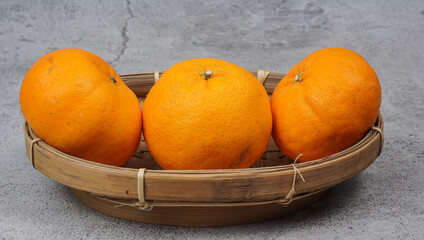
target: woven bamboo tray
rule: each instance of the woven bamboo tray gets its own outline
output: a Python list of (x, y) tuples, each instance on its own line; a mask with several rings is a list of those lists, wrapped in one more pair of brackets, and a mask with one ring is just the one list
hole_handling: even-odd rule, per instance
[[(199, 227), (231, 225), (253, 222), (285, 215), (311, 205), (320, 199), (331, 187), (356, 175), (368, 167), (380, 154), (383, 144), (383, 121), (380, 113), (375, 125), (359, 143), (344, 151), (322, 159), (304, 163), (294, 163), (282, 154), (271, 139), (267, 150), (261, 159), (251, 168), (246, 169), (202, 170), (162, 170), (149, 153), (145, 142), (142, 137), (138, 150), (128, 162), (122, 167), (109, 166), (88, 161), (65, 154), (48, 145), (35, 134), (26, 122), (24, 128), (27, 155), (35, 168), (45, 175), (56, 181), (69, 187), (78, 199), (88, 206), (101, 212), (120, 218), (149, 223), (182, 226), (195, 226)], [(144, 98), (161, 74), (160, 72), (123, 75), (122, 80), (138, 95), (141, 106)], [(264, 71), (251, 71), (266, 88), (270, 95), (285, 74)]]

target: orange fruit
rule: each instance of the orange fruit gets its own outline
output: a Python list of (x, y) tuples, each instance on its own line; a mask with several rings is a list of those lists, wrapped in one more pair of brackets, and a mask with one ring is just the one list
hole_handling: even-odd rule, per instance
[(360, 141), (376, 121), (381, 101), (381, 89), (376, 73), (363, 57), (351, 50), (340, 48), (329, 48), (316, 51), (294, 66), (278, 85), (272, 96), (271, 101), (273, 120), (273, 137), (277, 145), (285, 155), (292, 159), (296, 158), (300, 154), (304, 154), (298, 161), (303, 162), (321, 158), (331, 155), (346, 149)]
[(25, 118), (38, 136), (50, 145), (65, 153), (88, 160), (111, 165), (119, 166), (125, 163), (132, 155), (138, 146), (141, 134), (141, 112), (138, 99), (132, 91), (125, 85), (112, 67), (102, 59), (90, 52), (78, 49), (62, 49), (50, 53), (42, 57), (30, 68), (25, 77), (20, 90), (20, 105)]
[(149, 92), (142, 107), (143, 125), (143, 131), (148, 148), (154, 158), (163, 169), (209, 169), (242, 168), (249, 167), (259, 160), (266, 149), (271, 135), (272, 123), (269, 99), (266, 91), (255, 76), (246, 70), (234, 64), (221, 60), (209, 58), (187, 60), (179, 63), (167, 70)]

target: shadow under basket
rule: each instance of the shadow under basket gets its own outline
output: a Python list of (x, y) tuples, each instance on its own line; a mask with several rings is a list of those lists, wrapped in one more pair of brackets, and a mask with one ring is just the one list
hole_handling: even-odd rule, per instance
[[(35, 168), (45, 175), (56, 181), (69, 187), (79, 200), (93, 209), (115, 217), (148, 223), (168, 225), (204, 227), (231, 225), (254, 222), (277, 217), (299, 210), (313, 204), (326, 194), (331, 187), (356, 175), (368, 167), (381, 153), (383, 142), (383, 121), (380, 113), (374, 126), (361, 141), (346, 150), (328, 157), (304, 163), (294, 163), (282, 154), (271, 139), (267, 150), (262, 157), (253, 167), (245, 169), (201, 170), (162, 170), (149, 153), (146, 144), (142, 137), (138, 150), (123, 167), (115, 167), (84, 160), (61, 152), (39, 139), (26, 122), (24, 128), (27, 155)], [(120, 77), (138, 97), (142, 106), (144, 98), (160, 76), (160, 72), (124, 75)], [(285, 74), (260, 70), (253, 72), (270, 95)]]

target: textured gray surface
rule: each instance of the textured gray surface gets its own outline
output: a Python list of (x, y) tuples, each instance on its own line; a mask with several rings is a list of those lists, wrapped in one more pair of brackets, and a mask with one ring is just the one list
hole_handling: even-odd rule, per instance
[[(301, 1), (216, 1), (205, 3), (194, 1), (151, 2), (83, 1), (4, 1), (0, 2), (0, 142), (0, 239), (160, 239), (215, 239), (228, 238), (241, 239), (326, 238), (361, 239), (422, 239), (424, 232), (424, 148), (423, 120), (424, 116), (424, 4), (423, 0), (405, 1), (335, 1), (329, 2)], [(41, 56), (53, 50), (71, 47), (86, 49), (100, 56), (112, 64), (119, 73), (132, 73), (164, 70), (182, 60), (199, 57), (214, 57), (224, 59), (249, 69), (266, 69), (272, 71), (286, 72), (296, 63), (315, 50), (327, 47), (345, 47), (356, 51), (365, 57), (375, 69), (380, 79), (383, 91), (382, 111), (385, 122), (385, 146), (382, 154), (373, 165), (357, 176), (335, 187), (327, 197), (312, 207), (289, 216), (253, 224), (215, 228), (186, 228), (152, 225), (121, 220), (98, 213), (77, 201), (67, 188), (51, 180), (32, 168), (25, 155), (22, 125), (24, 120), (20, 111), (18, 96), (21, 83), (28, 68)]]

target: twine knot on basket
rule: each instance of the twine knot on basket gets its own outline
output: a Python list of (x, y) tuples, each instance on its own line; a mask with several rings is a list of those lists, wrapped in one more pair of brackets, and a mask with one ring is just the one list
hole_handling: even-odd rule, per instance
[(147, 168), (140, 168), (138, 172), (138, 179), (137, 183), (138, 195), (138, 199), (139, 201), (135, 203), (135, 207), (141, 210), (151, 211), (150, 210), (154, 207), (149, 204), (149, 203), (145, 201), (144, 192), (144, 176), (146, 169)]
[(293, 200), (293, 198), (296, 192), (295, 189), (295, 185), (297, 173), (298, 173), (301, 178), (303, 182), (306, 182), (302, 175), (300, 171), (295, 165), (300, 157), (304, 155), (303, 154), (299, 154), (298, 156), (290, 166), (292, 166), (294, 172), (293, 177), (292, 185), (291, 189), (284, 198), (281, 199), (277, 201), (278, 204), (287, 205), (289, 205)]
[(159, 80), (160, 76), (160, 72), (159, 71), (155, 71), (153, 72), (154, 76), (154, 79), (155, 83)]
[(258, 70), (257, 73), (257, 78), (262, 85), (264, 85), (266, 80), (267, 80), (268, 76), (270, 73), (269, 71), (263, 70)]
[(32, 165), (36, 170), (34, 159), (34, 144), (38, 142), (39, 141), (43, 141), (42, 139), (37, 137), (37, 138), (32, 139), (30, 143), (30, 149), (29, 154), (30, 154), (29, 158), (31, 161)]
[(141, 168), (138, 170), (137, 181), (137, 187), (138, 201), (134, 203), (126, 203), (122, 202), (116, 201), (113, 202), (120, 204), (114, 207), (118, 207), (127, 206), (136, 208), (140, 210), (147, 211), (151, 211), (154, 207), (146, 201), (144, 195), (144, 176), (146, 169), (147, 168)]
[(381, 135), (379, 135), (380, 137), (379, 146), (379, 150), (378, 157), (381, 154), (384, 143), (384, 137), (382, 129), (378, 127), (374, 126), (371, 129), (378, 132)]

